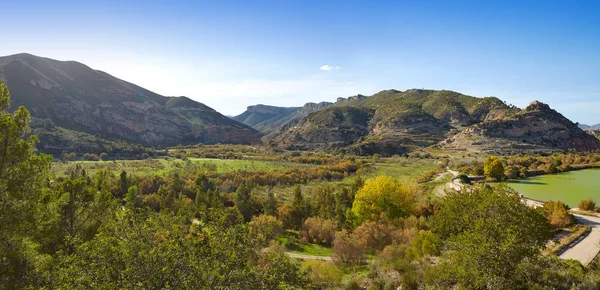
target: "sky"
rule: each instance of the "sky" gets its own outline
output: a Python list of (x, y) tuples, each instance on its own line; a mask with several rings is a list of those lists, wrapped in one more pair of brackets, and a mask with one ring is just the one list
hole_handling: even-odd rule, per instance
[(166, 96), (187, 96), (228, 115), (238, 115), (251, 105), (300, 106), (307, 102), (333, 101), (337, 98), (359, 94), (370, 95), (385, 89), (407, 90), (412, 88), (445, 89), (479, 97), (494, 96), (521, 108), (535, 99), (544, 102), (574, 121), (589, 124), (600, 123), (600, 117), (596, 111), (600, 108), (600, 1), (315, 1), (309, 0), (247, 1), (28, 1), (0, 0), (0, 56), (25, 52), (60, 60), (75, 60)]

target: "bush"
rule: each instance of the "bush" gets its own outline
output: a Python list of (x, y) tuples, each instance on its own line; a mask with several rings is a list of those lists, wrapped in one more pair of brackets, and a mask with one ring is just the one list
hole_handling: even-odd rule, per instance
[(360, 226), (356, 228), (352, 235), (354, 241), (355, 241), (363, 248), (369, 253), (374, 253), (383, 250), (387, 245), (391, 244), (393, 240), (393, 236), (397, 229), (395, 226), (383, 224), (371, 221), (366, 221)]
[(462, 173), (457, 176), (457, 179), (459, 179), (461, 183), (466, 184), (471, 184), (471, 180), (466, 174)]
[(596, 206), (595, 202), (591, 199), (586, 199), (588, 200), (583, 200), (579, 202), (578, 207), (581, 210), (589, 211), (593, 211), (594, 210)]
[(319, 218), (307, 218), (302, 227), (301, 235), (309, 242), (328, 246), (332, 243), (335, 237), (335, 233), (337, 228), (336, 224), (332, 221)]
[(561, 201), (548, 201), (544, 204), (543, 209), (546, 215), (549, 222), (553, 227), (558, 228), (563, 228), (572, 225), (574, 222), (574, 218), (569, 212), (569, 207)]
[(90, 161), (99, 161), (100, 159), (101, 158), (97, 155), (92, 153), (85, 153), (83, 156), (84, 159)]
[(108, 154), (104, 152), (100, 154), (99, 158), (104, 161), (105, 160), (107, 159), (108, 155)]
[(310, 270), (309, 272), (312, 279), (311, 280), (320, 286), (327, 289), (334, 286), (339, 285), (343, 277), (344, 273), (338, 269), (335, 265), (329, 262), (320, 261), (312, 260), (307, 260), (302, 263), (302, 270)]
[(337, 232), (333, 244), (333, 257), (334, 262), (339, 263), (350, 265), (357, 265), (361, 264), (363, 260), (364, 250), (353, 238), (346, 230), (342, 230), (341, 232)]

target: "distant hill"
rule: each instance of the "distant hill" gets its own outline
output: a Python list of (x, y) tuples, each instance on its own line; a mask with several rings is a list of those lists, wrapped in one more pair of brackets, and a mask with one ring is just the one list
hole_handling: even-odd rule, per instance
[(592, 125), (579, 124), (579, 128), (583, 129), (584, 130), (600, 130), (600, 124)]
[(579, 128), (572, 122), (546, 104), (535, 101), (524, 109), (516, 113), (500, 119), (486, 121), (468, 128), (440, 144), (445, 148), (465, 148), (501, 151), (512, 150), (524, 150), (557, 149), (563, 151), (570, 149), (575, 149), (579, 151), (587, 151), (600, 149), (600, 141), (591, 135)]
[[(310, 114), (274, 138), (275, 145), (285, 149), (316, 150), (340, 149), (362, 154), (401, 154), (417, 148), (439, 145), (444, 148), (464, 150), (468, 149), (485, 150), (494, 150), (496, 145), (501, 144), (533, 149), (565, 150), (571, 148), (579, 150), (592, 150), (600, 147), (600, 142), (586, 134), (573, 123), (545, 105), (541, 104), (531, 106), (523, 111), (494, 97), (478, 98), (450, 91), (420, 90), (414, 89), (405, 91), (386, 90), (369, 97), (359, 95), (345, 99), (341, 98), (333, 105)], [(511, 126), (520, 126), (522, 134), (510, 130)], [(528, 130), (525, 125), (539, 124), (540, 128)], [(541, 126), (547, 121), (553, 121), (552, 126)], [(510, 121), (517, 117), (519, 121)], [(499, 144), (498, 140), (507, 141)], [(477, 131), (480, 127), (485, 129)]]
[(264, 137), (263, 140), (269, 140), (287, 127), (295, 124), (302, 118), (313, 112), (332, 105), (330, 102), (323, 102), (319, 103), (308, 103), (301, 107), (281, 107), (262, 105), (249, 106), (246, 111), (239, 115), (231, 118), (252, 127), (261, 132)]
[[(53, 146), (61, 147), (62, 141), (65, 148), (72, 149), (73, 132), (110, 139), (121, 140), (146, 146), (165, 146), (181, 144), (206, 143), (250, 143), (258, 140), (258, 132), (250, 127), (226, 117), (207, 106), (185, 97), (165, 97), (74, 61), (59, 61), (27, 54), (0, 57), (0, 78), (10, 89), (12, 110), (23, 104), (36, 119), (50, 120), (53, 125), (61, 129), (52, 134)], [(66, 131), (71, 132), (61, 141), (61, 134)], [(41, 139), (42, 147), (46, 140)]]

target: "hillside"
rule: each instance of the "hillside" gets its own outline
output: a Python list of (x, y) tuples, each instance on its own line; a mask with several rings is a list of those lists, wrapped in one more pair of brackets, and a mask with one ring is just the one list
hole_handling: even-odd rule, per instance
[(517, 149), (557, 149), (563, 151), (570, 149), (585, 151), (600, 149), (600, 141), (582, 130), (575, 124), (556, 111), (552, 109), (546, 104), (535, 101), (524, 109), (513, 115), (500, 119), (486, 121), (471, 127), (448, 139), (439, 145), (444, 148), (468, 148), (472, 150), (486, 150), (503, 151)]
[(418, 148), (436, 145), (446, 149), (463, 150), (494, 150), (498, 151), (515, 150), (566, 150), (572, 148), (578, 150), (592, 150), (600, 148), (599, 141), (587, 134), (573, 123), (546, 105), (537, 102), (522, 111), (494, 97), (478, 98), (450, 91), (442, 91), (413, 89), (408, 91), (386, 90), (369, 97), (360, 95), (347, 98), (341, 98), (331, 107), (315, 112), (300, 120), (297, 125), (289, 128), (274, 139), (274, 143), (281, 148), (310, 150), (343, 148), (358, 154), (401, 154)]
[[(349, 150), (359, 154), (402, 154), (415, 148), (434, 145), (452, 135), (454, 131), (486, 120), (499, 118), (515, 110), (496, 98), (476, 98), (449, 91), (417, 90), (408, 90), (403, 92), (395, 90), (386, 90), (369, 97), (358, 95), (346, 99), (341, 98), (331, 107), (314, 113), (301, 120), (298, 125), (290, 128), (275, 139), (277, 145), (284, 148), (323, 148), (328, 149), (347, 146)], [(348, 116), (355, 115), (357, 111), (370, 112), (360, 115), (364, 118), (346, 118), (343, 126), (337, 126), (328, 121), (329, 115)], [(340, 138), (334, 137), (342, 132), (347, 132), (351, 127), (354, 131), (340, 142)], [(319, 147), (312, 144), (313, 140), (319, 140)], [(330, 139), (325, 139), (321, 136), (329, 136)]]
[[(32, 117), (44, 120), (49, 119), (58, 127), (66, 130), (149, 146), (163, 146), (198, 143), (250, 143), (258, 140), (257, 131), (245, 125), (224, 116), (207, 106), (185, 97), (166, 97), (119, 79), (101, 71), (94, 70), (83, 64), (72, 61), (59, 61), (27, 54), (0, 57), (0, 78), (10, 89), (13, 110), (23, 104), (31, 113)], [(65, 147), (72, 147), (68, 143), (70, 139), (66, 138)], [(55, 140), (55, 144), (61, 144), (60, 140)], [(53, 137), (61, 138), (59, 133)]]
[(237, 121), (252, 127), (262, 133), (264, 140), (269, 140), (280, 132), (280, 130), (284, 130), (288, 127), (297, 123), (302, 118), (313, 112), (330, 106), (333, 103), (325, 102), (318, 103), (308, 103), (301, 107), (281, 107), (262, 105), (249, 106), (246, 111), (239, 115), (231, 118)]

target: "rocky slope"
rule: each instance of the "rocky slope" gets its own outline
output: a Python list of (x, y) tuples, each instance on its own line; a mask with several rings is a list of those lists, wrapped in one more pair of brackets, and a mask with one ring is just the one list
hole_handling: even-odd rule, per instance
[(276, 135), (290, 126), (294, 125), (302, 118), (313, 112), (329, 106), (333, 104), (329, 102), (323, 102), (319, 103), (308, 103), (301, 107), (281, 107), (262, 105), (249, 106), (246, 111), (239, 115), (232, 118), (237, 121), (252, 127), (261, 132), (265, 141), (269, 140)]
[(206, 105), (194, 101), (185, 97), (166, 97), (114, 77), (104, 72), (91, 69), (85, 65), (74, 61), (58, 61), (26, 54), (0, 57), (0, 78), (10, 89), (13, 109), (23, 104), (31, 112), (32, 117), (43, 120), (48, 119), (60, 128), (108, 138), (118, 139), (147, 146), (164, 146), (197, 143), (250, 143), (258, 140), (257, 131), (248, 126), (227, 118)]
[(580, 151), (587, 151), (600, 149), (600, 141), (582, 130), (575, 124), (556, 111), (552, 109), (546, 104), (535, 101), (524, 109), (514, 114), (498, 119), (485, 121), (470, 127), (440, 143), (441, 148), (456, 149), (485, 150), (499, 151), (516, 150), (534, 150), (555, 149), (563, 151), (573, 149)]
[[(386, 90), (369, 97), (360, 95), (339, 99), (333, 106), (313, 113), (304, 118), (295, 126), (289, 128), (274, 139), (275, 143), (282, 148), (312, 149), (323, 148), (327, 149), (347, 147), (346, 149), (359, 154), (369, 154), (378, 153), (387, 155), (404, 153), (414, 148), (434, 145), (452, 135), (463, 128), (483, 121), (502, 117), (515, 110), (496, 98), (476, 98), (449, 91), (417, 90), (408, 90), (403, 92), (395, 90)], [(331, 122), (332, 116), (338, 116), (342, 123)]]

